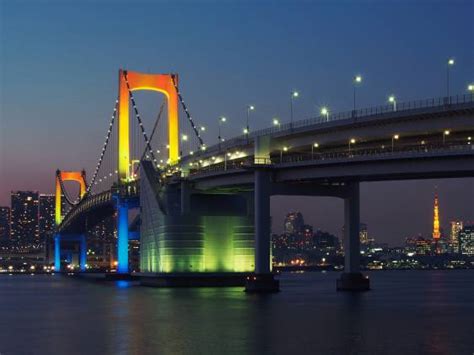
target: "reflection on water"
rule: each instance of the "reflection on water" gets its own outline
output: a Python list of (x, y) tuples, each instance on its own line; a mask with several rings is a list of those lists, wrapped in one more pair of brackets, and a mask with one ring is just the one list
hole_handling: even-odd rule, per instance
[(282, 292), (265, 296), (245, 294), (241, 288), (162, 289), (139, 287), (135, 282), (121, 281), (106, 283), (85, 282), (60, 276), (0, 276), (0, 354), (114, 354), (121, 353), (144, 354), (179, 354), (183, 353), (222, 354), (306, 354), (398, 354), (402, 353), (471, 354), (474, 347), (470, 334), (473, 316), (474, 271), (397, 271), (371, 273), (372, 291), (358, 294), (339, 293), (335, 291), (336, 273), (283, 274), (281, 278)]

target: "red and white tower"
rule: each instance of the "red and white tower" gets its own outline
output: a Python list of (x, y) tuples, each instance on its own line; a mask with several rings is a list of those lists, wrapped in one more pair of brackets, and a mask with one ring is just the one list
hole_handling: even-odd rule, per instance
[(441, 236), (440, 230), (439, 211), (438, 196), (436, 192), (434, 202), (434, 213), (433, 226), (433, 230), (432, 237), (437, 241)]

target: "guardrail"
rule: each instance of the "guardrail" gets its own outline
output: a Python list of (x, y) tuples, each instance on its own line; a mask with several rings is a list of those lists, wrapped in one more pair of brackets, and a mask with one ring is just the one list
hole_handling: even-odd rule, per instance
[[(208, 147), (207, 152), (211, 152), (231, 149), (231, 148), (244, 145), (251, 141), (255, 138), (261, 136), (279, 133), (297, 128), (343, 120), (348, 119), (354, 119), (373, 116), (390, 113), (398, 113), (412, 110), (443, 107), (447, 109), (451, 108), (451, 105), (455, 105), (469, 103), (474, 103), (474, 91), (473, 93), (453, 96), (425, 99), (396, 103), (396, 110), (393, 104), (388, 104), (366, 108), (340, 112), (327, 115), (329, 116), (322, 115), (289, 123), (281, 124), (266, 128), (254, 131), (247, 135), (245, 134), (237, 136), (219, 144)], [(206, 153), (200, 152), (194, 155), (201, 155)]]
[(260, 158), (249, 157), (229, 161), (225, 164), (221, 163), (211, 165), (197, 169), (192, 169), (189, 176), (197, 176), (201, 174), (205, 175), (214, 172), (221, 172), (229, 170), (243, 169), (261, 164), (275, 166), (308, 161), (323, 162), (327, 162), (368, 157), (406, 157), (424, 154), (430, 155), (443, 152), (447, 154), (451, 152), (474, 152), (474, 145), (467, 143), (461, 144), (457, 142), (456, 143), (443, 145), (435, 144), (412, 145), (406, 146), (398, 146), (392, 150), (392, 147), (378, 148), (364, 148), (347, 150), (343, 150), (338, 152), (285, 154), (287, 155), (274, 156), (270, 159), (266, 159), (260, 160)]

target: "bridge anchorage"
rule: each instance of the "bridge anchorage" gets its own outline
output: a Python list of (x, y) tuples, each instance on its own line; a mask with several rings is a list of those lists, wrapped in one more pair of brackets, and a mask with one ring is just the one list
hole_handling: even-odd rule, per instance
[[(140, 241), (139, 272), (133, 274), (146, 286), (245, 285), (247, 292), (276, 292), (280, 286), (272, 271), (270, 197), (280, 195), (328, 196), (344, 199), (344, 237), (345, 269), (336, 286), (338, 290), (361, 291), (370, 289), (369, 279), (361, 273), (359, 241), (360, 182), (474, 176), (474, 150), (471, 144), (474, 133), (474, 97), (470, 95), (403, 103), (397, 103), (397, 110), (387, 106), (331, 115), (331, 119), (318, 117), (253, 132), (207, 147), (204, 142), (177, 86), (178, 79), (176, 74), (147, 74), (121, 70), (119, 74), (119, 94), (95, 172), (86, 189), (79, 202), (71, 201), (73, 205), (57, 226), (58, 234), (65, 241), (70, 236), (84, 235), (87, 229), (108, 216), (115, 216), (117, 235), (117, 275), (129, 275), (129, 241), (137, 236)], [(151, 134), (147, 134), (133, 93), (136, 89), (162, 92), (168, 102), (168, 120), (161, 121), (161, 108)], [(130, 233), (129, 210), (137, 210), (139, 233)], [(178, 101), (185, 113), (183, 122), (179, 122)], [(135, 148), (140, 138), (142, 144)]]

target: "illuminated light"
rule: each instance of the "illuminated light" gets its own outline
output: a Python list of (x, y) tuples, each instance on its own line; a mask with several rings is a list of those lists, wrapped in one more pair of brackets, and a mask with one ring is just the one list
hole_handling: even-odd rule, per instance
[(357, 143), (356, 142), (356, 141), (353, 137), (351, 140), (350, 138), (350, 143), (353, 144)]
[(192, 151), (191, 150), (189, 154), (192, 155), (195, 153)]
[(118, 257), (117, 272), (120, 273), (128, 273), (128, 204), (120, 200), (117, 205), (117, 247), (118, 251), (117, 253)]
[(227, 120), (227, 118), (225, 117), (220, 117), (220, 122), (226, 122)]
[(317, 147), (318, 149), (319, 145), (318, 143), (314, 143), (313, 145), (316, 149)]
[(283, 149), (283, 151), (286, 151), (284, 152), (288, 151), (289, 148), (286, 146), (284, 146)]
[(166, 149), (170, 149), (170, 145), (168, 143), (166, 146)]
[(444, 133), (444, 135), (449, 135), (450, 133), (450, 131), (449, 130), (445, 130)]
[(230, 157), (231, 157), (232, 154), (231, 153), (227, 153), (227, 156)]
[(433, 239), (439, 239), (441, 236), (440, 229), (439, 212), (438, 195), (436, 194), (435, 193), (434, 208), (433, 227), (433, 231), (432, 235)]
[(293, 91), (292, 93), (292, 97), (296, 97), (295, 98), (299, 96), (299, 92), (297, 91)]
[(469, 84), (468, 87), (468, 91), (474, 92), (474, 84)]
[(280, 123), (278, 119), (274, 118), (273, 120), (273, 124), (274, 126), (278, 126)]
[(205, 131), (207, 129), (203, 126), (201, 126), (200, 129), (201, 131)]
[(472, 139), (472, 137), (470, 136), (466, 139), (469, 141), (473, 140)]
[(354, 77), (354, 81), (357, 83), (361, 83), (362, 81), (362, 77), (361, 75), (357, 75)]
[(256, 108), (252, 105), (251, 104), (248, 108), (250, 109), (248, 110), (253, 110)]
[(248, 134), (249, 133), (249, 129), (245, 128), (244, 127), (243, 132), (244, 134)]
[(189, 140), (188, 139), (188, 136), (185, 134), (182, 135), (182, 140), (185, 141)]
[(213, 155), (211, 159), (213, 160), (216, 160), (216, 157), (214, 156)]
[(399, 135), (397, 134), (396, 134), (392, 137), (396, 140), (400, 139), (399, 138)]
[(421, 143), (423, 145), (426, 143), (425, 140), (422, 140)]
[(394, 103), (395, 101), (395, 96), (391, 95), (393, 96), (389, 96), (388, 100), (390, 103)]
[(321, 110), (321, 115), (328, 115), (329, 111), (327, 107), (322, 107)]
[(450, 58), (449, 60), (448, 58), (448, 65), (452, 66), (453, 64), (454, 66), (455, 62), (454, 58)]

